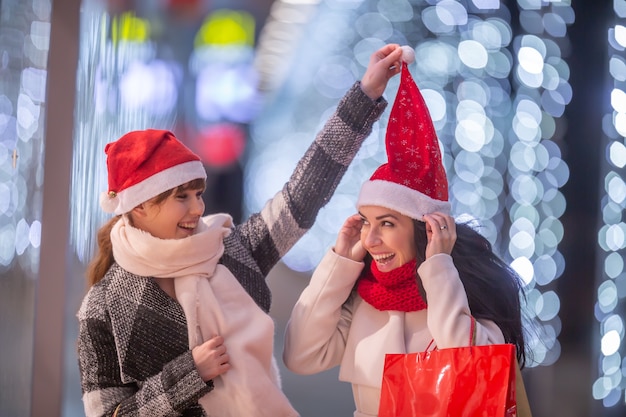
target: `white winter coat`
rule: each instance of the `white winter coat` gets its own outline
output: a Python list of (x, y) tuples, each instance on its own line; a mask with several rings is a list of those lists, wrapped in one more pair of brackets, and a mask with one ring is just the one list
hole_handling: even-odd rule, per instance
[[(427, 295), (428, 309), (408, 313), (397, 311), (379, 311), (363, 300), (353, 288), (364, 266), (364, 262), (357, 262), (341, 257), (330, 250), (323, 259), (294, 307), (286, 329), (284, 352), (284, 360), (287, 367), (295, 373), (312, 374), (340, 365), (339, 379), (352, 384), (355, 406), (354, 417), (370, 417), (378, 415), (380, 392), (385, 353), (404, 353), (424, 351), (433, 339), (438, 348), (442, 348), (468, 345), (470, 336), (470, 312), (465, 291), (451, 257), (446, 254), (433, 255), (417, 268)], [(505, 343), (502, 333), (493, 321), (478, 320), (476, 326), (476, 345)]]

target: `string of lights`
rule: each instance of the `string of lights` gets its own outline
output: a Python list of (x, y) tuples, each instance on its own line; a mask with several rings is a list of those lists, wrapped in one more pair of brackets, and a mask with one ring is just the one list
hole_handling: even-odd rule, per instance
[(603, 180), (601, 186), (601, 223), (598, 235), (598, 286), (594, 311), (598, 326), (598, 344), (595, 350), (597, 357), (597, 378), (593, 383), (592, 390), (593, 398), (600, 401), (604, 407), (609, 408), (619, 404), (626, 405), (626, 397), (624, 393), (626, 386), (626, 349), (624, 345), (626, 330), (624, 321), (626, 317), (626, 272), (624, 268), (626, 252), (626, 226), (622, 214), (626, 206), (626, 183), (624, 179), (626, 163), (626, 147), (624, 143), (626, 130), (626, 1), (613, 1), (614, 25), (607, 30), (608, 67), (612, 90), (610, 94), (610, 108), (605, 114), (603, 120), (603, 131), (605, 147), (605, 160), (601, 162)]
[(31, 1), (22, 2), (11, 0), (3, 2), (3, 8), (13, 12), (12, 19), (3, 19), (0, 23), (0, 40), (2, 47), (0, 55), (0, 237), (0, 274), (15, 267), (34, 280), (38, 274), (41, 237), (42, 172), (40, 168), (43, 164), (44, 129), (46, 104), (46, 85), (50, 30), (50, 1), (41, 1), (36, 8)]
[(559, 336), (561, 325), (559, 316), (560, 300), (552, 285), (563, 273), (566, 263), (557, 247), (563, 238), (563, 226), (559, 219), (566, 210), (566, 201), (560, 189), (569, 179), (569, 169), (562, 158), (559, 144), (564, 133), (560, 120), (572, 97), (572, 91), (569, 81), (569, 67), (566, 61), (568, 50), (567, 25), (574, 23), (574, 12), (569, 1), (549, 2), (519, 0), (518, 4), (520, 29), (513, 42), (516, 64), (514, 71), (513, 117), (509, 140), (512, 145), (509, 152), (507, 172), (509, 193), (507, 208), (510, 220), (508, 251), (513, 266), (527, 283), (527, 314), (540, 325), (538, 331), (529, 335), (535, 362), (544, 365), (554, 364), (560, 354)]
[(110, 15), (98, 0), (87, 1), (82, 17), (83, 33), (79, 47), (79, 60), (77, 72), (76, 118), (74, 144), (74, 154), (81, 156), (73, 158), (71, 190), (70, 231), (70, 243), (79, 259), (86, 263), (94, 252), (97, 237), (95, 232), (109, 217), (99, 209), (98, 200), (100, 193), (106, 190), (106, 169), (103, 151), (105, 145), (130, 130), (162, 126), (169, 129), (173, 121), (172, 112), (175, 101), (171, 94), (175, 89), (173, 70), (165, 64), (148, 67), (147, 63), (153, 60), (156, 54), (156, 46), (151, 40), (151, 24), (131, 11)]

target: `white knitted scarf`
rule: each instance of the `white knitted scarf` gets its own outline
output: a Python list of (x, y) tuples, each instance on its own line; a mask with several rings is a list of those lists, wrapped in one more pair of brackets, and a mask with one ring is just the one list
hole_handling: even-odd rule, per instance
[(174, 279), (175, 294), (184, 311), (187, 323), (190, 349), (217, 335), (223, 336), (230, 359), (231, 369), (213, 380), (214, 389), (198, 401), (211, 417), (289, 417), (298, 415), (281, 389), (279, 376), (273, 353), (274, 324), (272, 318), (260, 308), (226, 267), (218, 263), (224, 251), (223, 238), (231, 232), (232, 218), (226, 214), (217, 214), (202, 218), (196, 234), (182, 239), (160, 239), (129, 225), (127, 217), (123, 216), (112, 229), (111, 238), (115, 261), (124, 269), (139, 276)]

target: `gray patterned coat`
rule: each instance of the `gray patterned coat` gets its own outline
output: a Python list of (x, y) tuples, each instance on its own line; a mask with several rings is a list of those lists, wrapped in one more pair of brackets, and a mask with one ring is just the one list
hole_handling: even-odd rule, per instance
[[(181, 306), (162, 291), (153, 279), (136, 277), (114, 264), (99, 283), (90, 288), (78, 312), (79, 325), (78, 354), (84, 405), (87, 417), (111, 416), (119, 403), (118, 416), (206, 416), (197, 399), (212, 390), (212, 381), (204, 383), (196, 370), (188, 344), (186, 320)], [(336, 110), (297, 165), (289, 181), (262, 209), (240, 225), (225, 239), (225, 251), (220, 262), (228, 268), (261, 308), (266, 312), (270, 310), (271, 296), (265, 278), (281, 258), (313, 224), (318, 212), (329, 200), (365, 138), (370, 134), (374, 122), (379, 118), (388, 103), (383, 99), (373, 101), (363, 93), (357, 81), (341, 100)]]

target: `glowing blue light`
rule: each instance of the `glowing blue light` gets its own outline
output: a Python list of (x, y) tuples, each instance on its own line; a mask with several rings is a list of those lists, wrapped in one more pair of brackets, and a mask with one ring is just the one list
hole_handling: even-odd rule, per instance
[(619, 113), (615, 115), (614, 122), (614, 127), (618, 134), (622, 136), (626, 136), (626, 113)]
[[(615, 278), (621, 274), (624, 270), (624, 260), (618, 253), (614, 252), (606, 256), (604, 270), (608, 277)], [(623, 225), (612, 225), (607, 235), (607, 242), (610, 238), (608, 236), (612, 234), (613, 235), (611, 239), (615, 244), (616, 250), (622, 249), (625, 247), (626, 239), (625, 240), (626, 233), (624, 233)], [(610, 288), (615, 288), (612, 283)]]
[(623, 168), (626, 164), (626, 147), (623, 143), (619, 142), (612, 142), (609, 146), (608, 157), (609, 161), (614, 165), (619, 168)]
[(544, 63), (543, 58), (539, 51), (531, 47), (521, 47), (518, 53), (518, 59), (521, 67), (528, 73), (537, 75), (542, 73)]
[(617, 43), (624, 48), (626, 48), (626, 26), (620, 25), (616, 25), (614, 29), (614, 36)]
[(614, 110), (619, 113), (626, 113), (626, 94), (622, 89), (614, 88), (611, 92), (611, 104)]
[(511, 263), (511, 267), (519, 274), (525, 284), (528, 285), (532, 282), (534, 274), (534, 269), (533, 265), (527, 257), (522, 256), (513, 260)]
[(620, 81), (626, 81), (626, 61), (624, 58), (617, 55), (613, 55), (610, 59), (609, 64), (609, 70), (610, 74), (615, 80)]
[(174, 68), (162, 61), (154, 61), (150, 63), (134, 62), (128, 67), (125, 73), (121, 74), (120, 86), (120, 93), (123, 107), (129, 111), (135, 111), (139, 109), (146, 109), (156, 115), (165, 115), (172, 111), (176, 105), (178, 94), (178, 86), (179, 81)]
[(207, 66), (199, 72), (196, 84), (196, 98), (195, 109), (200, 116), (207, 121), (228, 120), (241, 123), (248, 122), (257, 114), (257, 79), (255, 71), (247, 64), (236, 65), (220, 62)]
[(607, 193), (612, 200), (619, 204), (625, 201), (626, 197), (626, 184), (622, 178), (618, 175), (614, 175), (607, 179), (609, 180), (606, 183), (606, 189)]
[(445, 99), (442, 94), (437, 91), (430, 89), (422, 89), (421, 92), (424, 99), (426, 103), (433, 122), (437, 122), (445, 119), (446, 115), (446, 103)]
[(498, 0), (472, 0), (472, 2), (477, 8), (482, 9), (498, 9), (500, 6), (500, 1)]
[(501, 31), (502, 25), (496, 25), (496, 21), (492, 20), (487, 21), (472, 21), (471, 26), (471, 30), (472, 38), (483, 46), (487, 50), (497, 52), (503, 45), (509, 43), (504, 40), (509, 38), (509, 33)]
[(463, 5), (455, 1), (451, 0), (442, 0), (437, 3), (436, 7), (436, 13), (440, 20), (445, 24), (451, 26), (458, 26), (467, 24), (468, 18), (467, 11)]
[(6, 266), (10, 265), (14, 258), (15, 254), (15, 244), (16, 232), (14, 224), (9, 223), (0, 228), (0, 233), (3, 237), (0, 241), (0, 266)]
[(473, 40), (459, 42), (458, 51), (459, 57), (464, 64), (471, 68), (478, 69), (483, 68), (487, 65), (488, 59), (488, 53), (484, 46), (478, 42)]
[(604, 335), (601, 339), (601, 350), (604, 356), (608, 356), (613, 354), (619, 350), (620, 346), (621, 338), (618, 332), (614, 330), (611, 330)]

